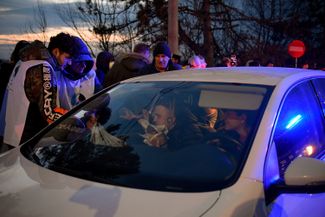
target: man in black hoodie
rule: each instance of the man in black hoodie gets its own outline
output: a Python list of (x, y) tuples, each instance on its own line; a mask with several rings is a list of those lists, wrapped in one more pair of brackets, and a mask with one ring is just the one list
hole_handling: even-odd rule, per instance
[(102, 89), (102, 87), (99, 82), (97, 78), (96, 73), (93, 69), (94, 61), (85, 42), (79, 37), (73, 36), (73, 45), (76, 50), (76, 52), (71, 60), (71, 64), (66, 66), (62, 72), (56, 74), (57, 79), (58, 87), (57, 89), (60, 105), (60, 107), (66, 109), (64, 110), (69, 110), (84, 100), (89, 98), (97, 92)]
[(129, 53), (123, 54), (116, 58), (115, 62), (108, 74), (107, 74), (105, 79), (104, 86), (105, 87), (109, 86), (123, 80), (134, 77), (142, 75), (139, 71), (149, 63), (150, 50), (149, 46), (143, 43), (140, 43), (135, 46), (133, 52)]

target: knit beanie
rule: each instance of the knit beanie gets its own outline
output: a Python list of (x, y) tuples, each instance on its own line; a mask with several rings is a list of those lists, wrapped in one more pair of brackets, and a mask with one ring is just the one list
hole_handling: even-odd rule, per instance
[(170, 59), (171, 57), (171, 52), (169, 47), (167, 43), (165, 42), (158, 42), (155, 47), (153, 53), (153, 55), (154, 57), (158, 55), (159, 54), (163, 54), (169, 57)]

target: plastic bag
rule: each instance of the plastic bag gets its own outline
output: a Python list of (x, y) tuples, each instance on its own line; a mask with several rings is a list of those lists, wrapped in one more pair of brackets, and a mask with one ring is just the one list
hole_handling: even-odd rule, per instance
[(92, 127), (91, 134), (90, 142), (91, 142), (94, 144), (101, 145), (105, 145), (113, 147), (124, 147), (125, 145), (124, 141), (110, 134), (105, 130), (103, 126), (97, 123)]

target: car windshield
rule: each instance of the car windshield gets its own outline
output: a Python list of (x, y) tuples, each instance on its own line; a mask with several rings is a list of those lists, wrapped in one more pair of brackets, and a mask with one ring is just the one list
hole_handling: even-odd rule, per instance
[(216, 83), (196, 82), (161, 82), (140, 82), (120, 84), (109, 90), (98, 95), (84, 105), (77, 108), (73, 114), (60, 120), (35, 143), (28, 143), (28, 149), (27, 156), (39, 165), (65, 174), (99, 182), (142, 189), (183, 192), (195, 192), (210, 191), (224, 188), (231, 185), (239, 176), (246, 159), (273, 87), (258, 85)]

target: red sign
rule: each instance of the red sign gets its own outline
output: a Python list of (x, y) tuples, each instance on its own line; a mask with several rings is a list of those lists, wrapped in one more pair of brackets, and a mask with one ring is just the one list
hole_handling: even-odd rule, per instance
[(288, 48), (288, 52), (292, 57), (297, 58), (298, 58), (304, 55), (305, 51), (305, 46), (303, 42), (299, 40), (293, 40), (290, 44), (289, 42)]

